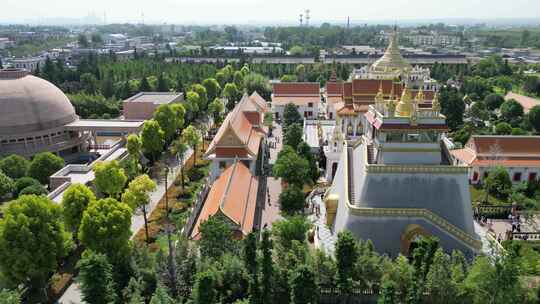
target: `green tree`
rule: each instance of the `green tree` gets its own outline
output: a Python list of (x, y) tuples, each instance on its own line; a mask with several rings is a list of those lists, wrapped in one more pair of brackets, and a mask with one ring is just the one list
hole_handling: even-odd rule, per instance
[(289, 54), (293, 56), (300, 56), (304, 55), (305, 51), (304, 50), (301, 46), (295, 45), (296, 46), (292, 46), (289, 50)]
[(38, 195), (45, 195), (49, 192), (41, 185), (32, 185), (23, 189), (19, 192), (19, 196), (24, 195), (33, 195), (31, 194)]
[(113, 161), (103, 162), (98, 162), (94, 165), (93, 169), (95, 176), (95, 178), (93, 182), (99, 192), (106, 194), (111, 197), (118, 199), (123, 190), (127, 181), (127, 177), (124, 170), (120, 165), (118, 161), (114, 160)]
[(498, 166), (490, 171), (487, 178), (484, 182), (486, 186), (488, 192), (492, 195), (500, 199), (506, 199), (508, 196), (512, 186), (512, 183), (509, 175), (507, 171), (504, 167)]
[(13, 193), (17, 196), (20, 194), (22, 190), (28, 187), (33, 186), (40, 186), (42, 187), (40, 182), (33, 178), (29, 177), (23, 177), (16, 180), (14, 185), (15, 187)]
[(280, 78), (281, 83), (282, 82), (296, 82), (298, 81), (298, 77), (296, 75), (292, 75), (286, 74), (284, 75)]
[(337, 273), (337, 277), (338, 285), (343, 294), (347, 294), (351, 292), (352, 284), (352, 275), (353, 267), (356, 263), (358, 259), (358, 244), (351, 232), (347, 231), (343, 232), (338, 232), (338, 239), (336, 245), (336, 249)]
[(296, 66), (295, 71), (297, 78), (298, 76), (298, 81), (302, 82), (305, 81), (306, 68), (305, 67), (303, 64), (300, 64)]
[(171, 298), (167, 292), (167, 290), (162, 286), (158, 286), (155, 291), (151, 299), (150, 304), (171, 304), (175, 303), (173, 299), (174, 298)]
[(88, 94), (93, 94), (91, 95), (98, 93), (99, 89), (99, 85), (98, 81), (94, 75), (90, 73), (85, 73), (80, 76), (80, 83), (84, 91)]
[(445, 115), (447, 119), (446, 120), (451, 130), (455, 130), (462, 125), (463, 121), (463, 115), (465, 108), (465, 104), (463, 100), (462, 95), (456, 89), (452, 88), (447, 88), (443, 87), (440, 92), (440, 95), (439, 99), (441, 104), (441, 113)]
[(291, 287), (291, 303), (298, 304), (313, 304), (318, 303), (318, 285), (316, 279), (316, 274), (306, 265), (299, 265), (291, 274), (289, 280), (289, 284)]
[(489, 119), (489, 113), (487, 110), (485, 103), (480, 101), (478, 102), (473, 103), (469, 110), (469, 115), (473, 118), (481, 121), (485, 121)]
[(533, 127), (537, 133), (540, 133), (540, 105), (536, 105), (530, 109), (528, 115), (528, 119), (530, 123)]
[(495, 127), (495, 131), (497, 135), (510, 135), (512, 132), (512, 126), (509, 124), (505, 122), (498, 122)]
[(208, 100), (212, 100), (212, 101), (220, 95), (221, 91), (221, 87), (217, 80), (214, 78), (208, 78), (204, 80), (203, 80), (202, 84), (205, 88), (207, 93)]
[(517, 264), (516, 257), (511, 254), (506, 254), (501, 257), (491, 260), (487, 257), (481, 256), (476, 258), (464, 282), (464, 287), (467, 293), (472, 299), (472, 303), (491, 303), (495, 304), (510, 303), (526, 303), (527, 291), (522, 282), (519, 276), (519, 270)]
[(303, 136), (304, 132), (302, 126), (298, 123), (294, 123), (287, 126), (283, 139), (283, 144), (291, 146), (294, 150), (297, 150), (299, 145), (303, 140)]
[(306, 183), (310, 183), (311, 180), (310, 175), (310, 168), (309, 164), (307, 160), (301, 157), (289, 146), (285, 146), (280, 152), (276, 161), (273, 167), (273, 172), (274, 176), (282, 178), (283, 181), (289, 184), (295, 184), (301, 187)]
[(63, 217), (66, 227), (76, 236), (78, 230), (83, 216), (84, 211), (86, 210), (90, 203), (96, 200), (96, 198), (92, 190), (85, 185), (76, 183), (69, 186), (62, 197)]
[(41, 152), (43, 153), (36, 154), (32, 160), (28, 169), (28, 175), (33, 178), (37, 180), (42, 184), (48, 184), (50, 175), (61, 169), (64, 165), (64, 160), (60, 157), (53, 154), (49, 152)]
[(257, 234), (254, 232), (249, 233), (244, 240), (243, 252), (244, 258), (244, 265), (250, 276), (249, 287), (250, 298), (253, 303), (260, 303), (261, 299), (261, 293), (259, 285), (258, 273), (259, 273), (257, 258), (257, 248), (258, 244), (257, 239)]
[(243, 88), (244, 74), (240, 71), (235, 71), (233, 75), (233, 82), (240, 90)]
[(76, 264), (79, 269), (79, 275), (77, 279), (80, 284), (82, 298), (86, 303), (93, 304), (107, 304), (116, 302), (116, 297), (115, 284), (113, 278), (113, 270), (112, 266), (109, 262), (106, 255), (89, 250), (85, 250), (80, 261)]
[(131, 223), (132, 209), (126, 204), (119, 202), (112, 198), (108, 198), (91, 202), (83, 214), (78, 234), (78, 237), (82, 244), (87, 248), (97, 252), (106, 254), (110, 258), (120, 258), (128, 254), (129, 248), (129, 239), (131, 235)]
[(13, 179), (18, 179), (25, 176), (27, 172), (30, 165), (30, 162), (25, 158), (15, 154), (12, 154), (0, 160), (0, 171), (4, 172), (8, 176)]
[(4, 172), (0, 171), (0, 199), (4, 197), (9, 194), (13, 193), (15, 188), (15, 184), (11, 178), (3, 173)]
[(80, 33), (77, 38), (79, 46), (83, 48), (87, 48), (90, 45), (88, 40), (86, 36), (87, 35)]
[(452, 279), (452, 274), (450, 257), (439, 247), (435, 253), (432, 265), (431, 266), (426, 278), (426, 288), (433, 303), (458, 303), (457, 298), (458, 292), (456, 284)]
[(128, 187), (122, 196), (122, 202), (128, 205), (133, 209), (138, 209), (142, 211), (144, 220), (146, 241), (149, 242), (148, 220), (147, 216), (148, 210), (148, 205), (150, 202), (150, 192), (155, 191), (156, 187), (156, 183), (145, 174), (137, 177), (129, 183)]
[(147, 78), (145, 77), (144, 76), (140, 82), (138, 91), (141, 92), (148, 92), (152, 91), (152, 89), (149, 83)]
[(160, 92), (169, 92), (169, 87), (168, 80), (165, 78), (164, 73), (160, 73), (157, 80), (157, 91)]
[(293, 215), (302, 211), (303, 211), (305, 203), (304, 198), (304, 194), (299, 186), (295, 185), (291, 185), (282, 191), (279, 196), (280, 210), (285, 214), (289, 215)]
[(498, 94), (494, 93), (487, 95), (485, 99), (484, 100), (485, 105), (486, 105), (488, 110), (493, 111), (499, 108), (504, 102), (504, 98)]
[(14, 285), (23, 284), (34, 290), (44, 290), (50, 274), (56, 270), (58, 261), (66, 255), (71, 246), (69, 234), (64, 229), (60, 207), (44, 196), (26, 195), (19, 198), (8, 206), (5, 210), (3, 217), (0, 221), (0, 265), (3, 275)]
[(209, 104), (208, 108), (208, 112), (213, 116), (215, 122), (220, 122), (222, 118), (222, 114), (223, 114), (225, 110), (225, 106), (221, 99), (220, 98), (216, 98)]
[(273, 245), (270, 231), (265, 229), (262, 233), (262, 240), (260, 245), (262, 254), (261, 269), (261, 280), (262, 302), (263, 304), (267, 304), (272, 303), (272, 289), (274, 269), (273, 263), (272, 254)]
[(291, 248), (293, 240), (303, 244), (306, 239), (306, 235), (311, 226), (311, 225), (304, 216), (293, 216), (286, 219), (277, 221), (273, 223), (272, 229), (272, 233), (275, 237), (278, 244), (283, 248), (287, 250)]
[(285, 128), (295, 123), (302, 124), (303, 120), (297, 108), (293, 103), (288, 103), (290, 104), (285, 105), (283, 113), (283, 123)]
[(269, 100), (270, 96), (271, 90), (268, 79), (263, 76), (263, 75), (255, 73), (251, 73), (244, 76), (244, 87), (248, 95), (250, 95), (255, 91), (259, 93), (265, 100)]
[(130, 134), (127, 138), (126, 148), (130, 156), (138, 161), (139, 158), (142, 150), (142, 142), (140, 137), (136, 134)]
[(206, 89), (203, 85), (199, 84), (194, 84), (191, 89), (199, 95), (199, 105), (198, 103), (199, 108), (201, 111), (205, 111), (207, 109), (208, 99), (209, 101), (208, 93)]
[(399, 303), (398, 299), (397, 290), (397, 283), (392, 280), (384, 280), (381, 287), (381, 294), (378, 299), (377, 303), (380, 304), (388, 304)]
[[(0, 304), (21, 304), (21, 297), (19, 292), (15, 290), (0, 289)], [(0, 69), (1, 67), (1, 61), (0, 63)]]
[(189, 91), (188, 93), (187, 91), (186, 97), (187, 103), (183, 104), (186, 106), (186, 111), (189, 115), (187, 116), (191, 119), (194, 118), (199, 115), (198, 114), (200, 109), (201, 100), (200, 102), (200, 97), (197, 93), (193, 91)]
[(210, 270), (206, 270), (197, 274), (193, 292), (193, 298), (195, 304), (201, 304), (216, 303), (217, 294), (216, 289), (217, 282), (216, 274)]
[(231, 227), (224, 219), (219, 216), (211, 216), (199, 226), (200, 235), (199, 244), (201, 256), (217, 260), (226, 253), (232, 251), (235, 245), (234, 243), (233, 234)]
[(160, 127), (159, 123), (154, 120), (147, 120), (144, 124), (142, 129), (141, 136), (142, 147), (144, 152), (153, 162), (157, 160), (162, 152), (164, 147), (164, 131)]
[[(164, 133), (164, 138), (166, 143), (170, 143), (184, 123), (184, 119), (183, 114), (186, 112), (182, 110), (175, 111), (172, 105), (163, 104), (158, 107), (154, 113), (153, 119), (158, 122), (159, 126)], [(183, 110), (183, 106), (179, 105), (177, 106), (181, 106)]]
[(518, 121), (523, 117), (524, 111), (522, 105), (513, 99), (511, 99), (506, 101), (502, 104), (500, 108), (501, 116), (504, 120), (511, 123), (514, 122)]
[(237, 102), (241, 97), (241, 93), (238, 88), (234, 83), (226, 83), (222, 93), (223, 97), (227, 99), (227, 107), (229, 110), (233, 109)]
[(101, 84), (101, 92), (104, 97), (109, 98), (113, 97), (115, 93), (114, 83), (114, 79), (113, 70), (110, 70), (103, 80)]
[(180, 161), (181, 165), (180, 168), (181, 172), (180, 172), (182, 191), (186, 190), (185, 189), (184, 167), (184, 160), (185, 154), (188, 150), (188, 146), (183, 142), (181, 138), (179, 138), (172, 143), (171, 148), (172, 153), (177, 156)]
[(194, 168), (196, 166), (197, 152), (197, 146), (201, 143), (202, 139), (202, 137), (197, 129), (191, 125), (182, 131), (182, 141), (189, 145), (193, 150), (193, 164)]

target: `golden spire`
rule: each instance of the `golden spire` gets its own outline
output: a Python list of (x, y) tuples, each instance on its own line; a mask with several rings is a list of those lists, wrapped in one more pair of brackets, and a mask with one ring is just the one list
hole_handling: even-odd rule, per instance
[(395, 113), (396, 116), (405, 117), (410, 117), (414, 109), (413, 110), (412, 98), (411, 93), (408, 87), (408, 85), (406, 85), (404, 89), (400, 100), (398, 104), (397, 105)]
[(440, 112), (441, 110), (441, 106), (439, 100), (439, 95), (437, 91), (434, 96), (434, 98), (432, 102), (432, 110), (436, 112)]
[(424, 93), (423, 88), (424, 87), (420, 86), (419, 90), (415, 98), (416, 102), (417, 102), (417, 104), (423, 103), (424, 101)]
[(380, 81), (380, 84), (378, 92), (375, 97), (375, 104), (384, 104), (384, 97), (383, 92), (382, 81)]

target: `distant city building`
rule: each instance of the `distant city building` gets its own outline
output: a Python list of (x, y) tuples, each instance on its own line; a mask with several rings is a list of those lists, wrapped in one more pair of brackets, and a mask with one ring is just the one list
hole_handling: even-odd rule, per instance
[(25, 69), (31, 72), (37, 71), (36, 70), (36, 69), (44, 64), (45, 60), (45, 58), (41, 57), (33, 57), (29, 58), (23, 58), (15, 59), (11, 60), (11, 64), (13, 68), (20, 69)]
[(290, 103), (294, 104), (303, 118), (310, 119), (318, 118), (319, 107), (321, 99), (320, 90), (320, 84), (317, 82), (282, 82), (273, 84), (272, 103), (272, 111), (274, 114), (276, 119), (282, 119), (285, 106)]
[(540, 175), (540, 136), (530, 136), (472, 135), (463, 149), (450, 150), (455, 164), (470, 166), (469, 175), (469, 179), (471, 183), (476, 184), (481, 183), (488, 175), (490, 171), (497, 166), (502, 166), (507, 170), (513, 183), (519, 183), (525, 181), (534, 181), (538, 179)]
[(133, 119), (146, 120), (152, 118), (156, 109), (161, 105), (166, 104), (179, 103), (184, 101), (184, 93), (168, 92), (141, 92), (123, 101), (123, 115), (125, 119)]
[(460, 45), (462, 41), (461, 37), (454, 35), (449, 35), (434, 33), (435, 34), (425, 35), (420, 34), (410, 35), (405, 35), (405, 39), (409, 40), (413, 45), (418, 46), (456, 46)]
[(8, 38), (4, 37), (0, 37), (0, 49), (4, 49), (14, 44), (15, 43)]

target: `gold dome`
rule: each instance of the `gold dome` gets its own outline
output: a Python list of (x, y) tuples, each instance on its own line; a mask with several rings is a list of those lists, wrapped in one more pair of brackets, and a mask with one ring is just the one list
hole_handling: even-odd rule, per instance
[(398, 72), (403, 73), (411, 70), (412, 68), (408, 61), (403, 58), (400, 52), (397, 40), (397, 31), (394, 29), (393, 33), (390, 34), (389, 44), (384, 54), (381, 58), (374, 62), (370, 69), (375, 72), (385, 73), (392, 72)]

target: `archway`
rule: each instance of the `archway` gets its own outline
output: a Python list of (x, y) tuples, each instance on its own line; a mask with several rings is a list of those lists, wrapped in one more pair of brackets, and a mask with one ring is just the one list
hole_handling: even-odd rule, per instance
[(418, 241), (422, 238), (431, 236), (423, 227), (417, 224), (409, 224), (405, 229), (401, 237), (401, 253), (406, 256), (411, 256), (412, 252), (417, 245)]

